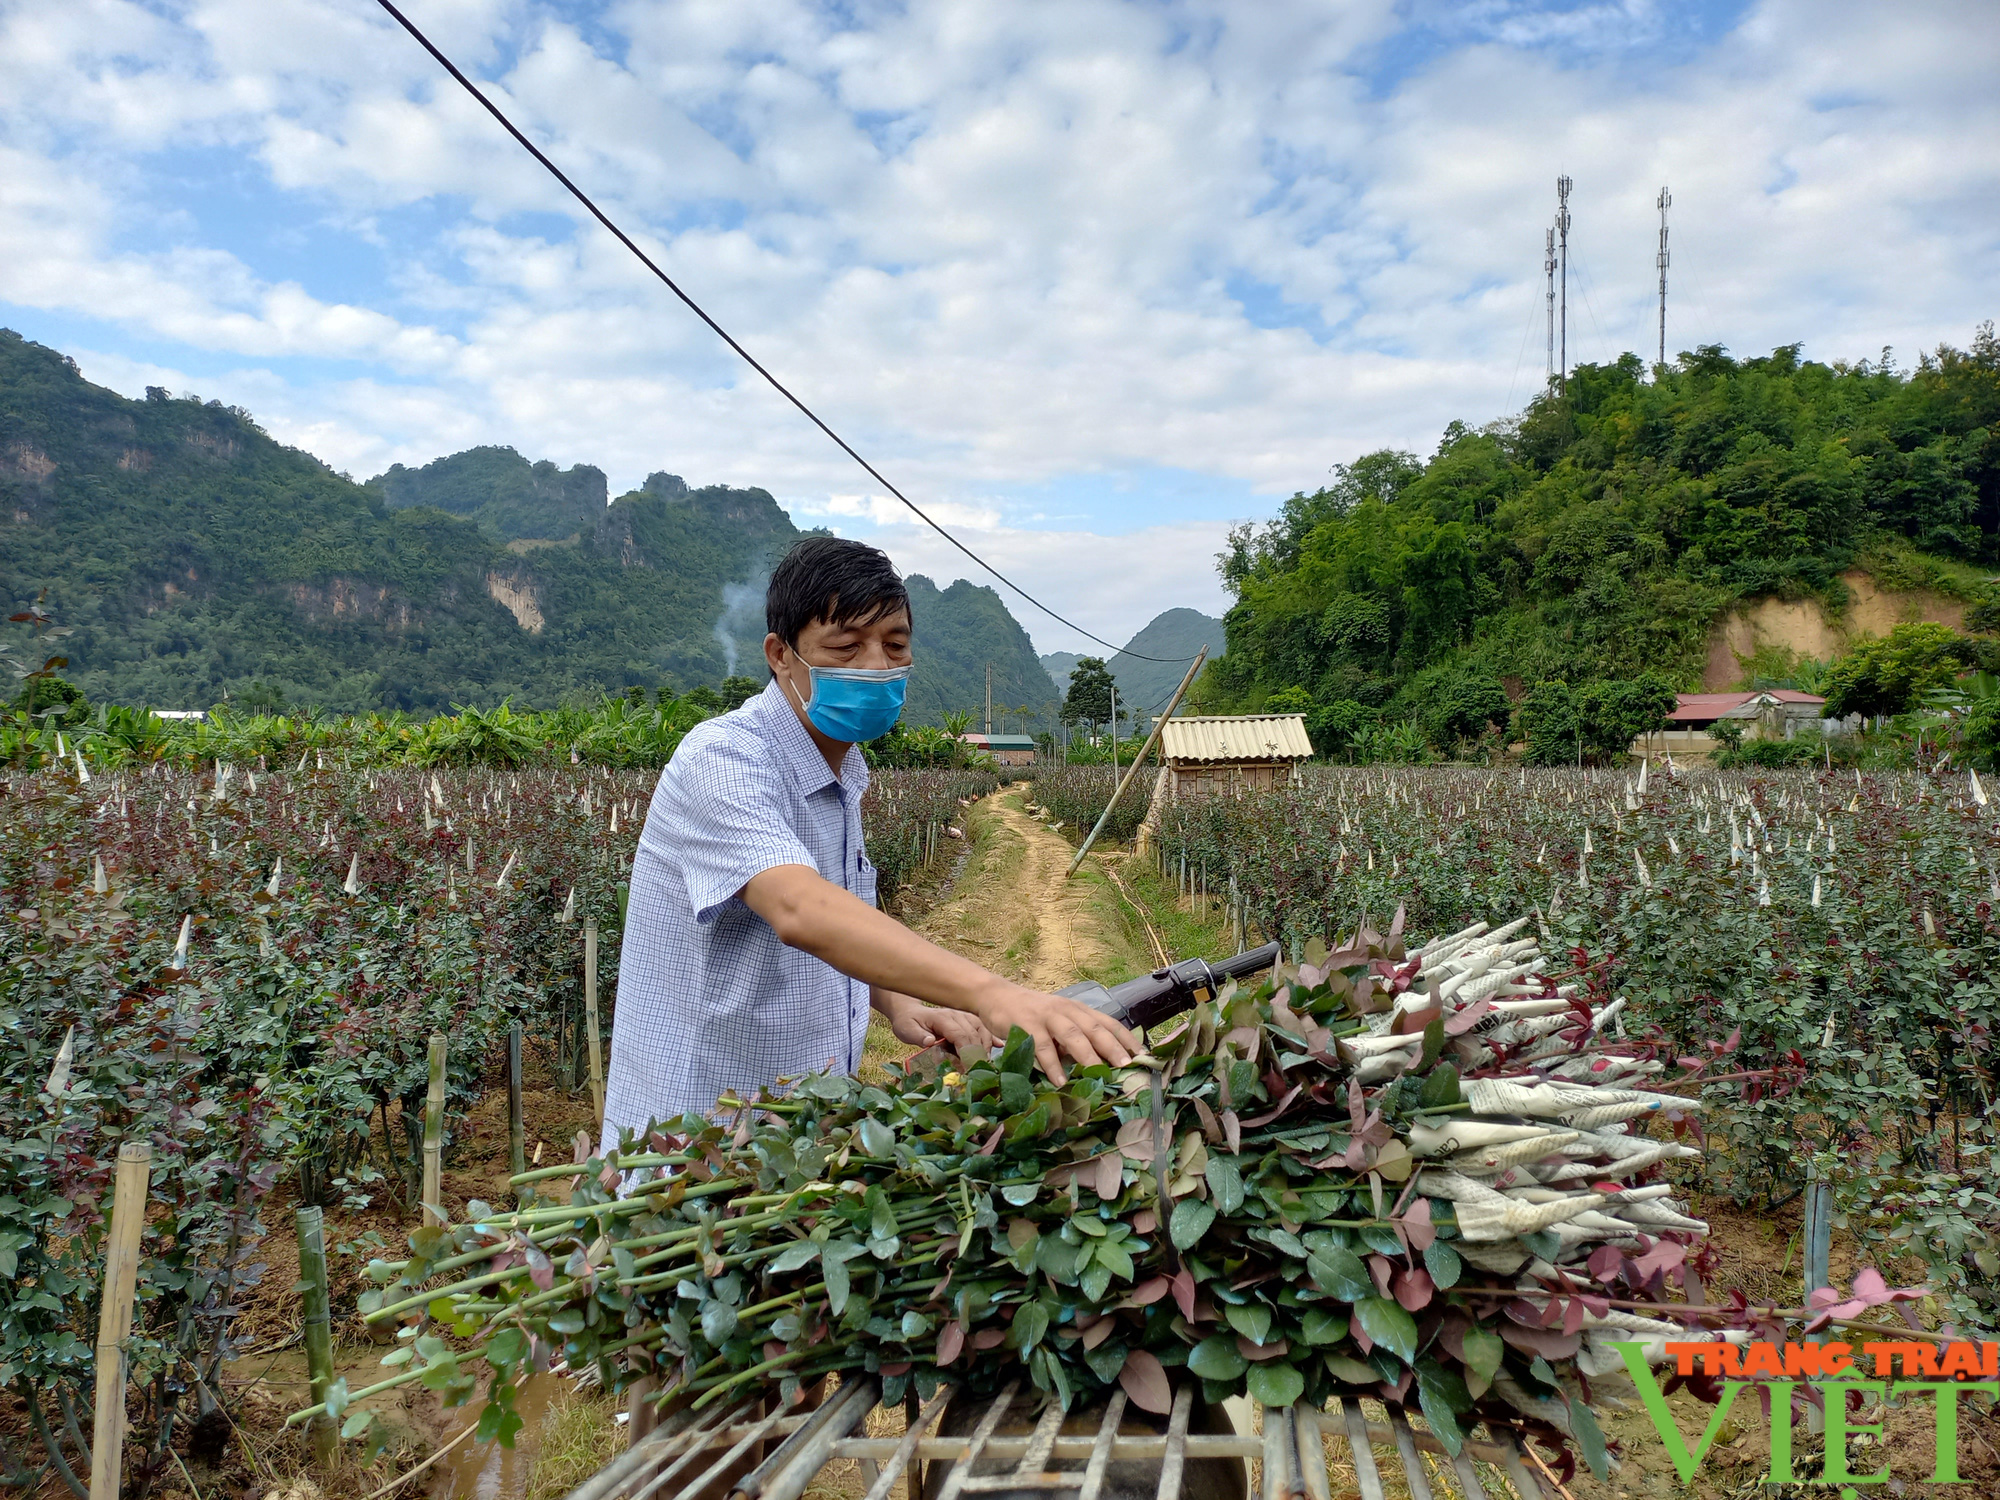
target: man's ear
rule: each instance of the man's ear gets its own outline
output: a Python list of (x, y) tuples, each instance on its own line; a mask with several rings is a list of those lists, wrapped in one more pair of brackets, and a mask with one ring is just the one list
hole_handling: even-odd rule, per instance
[(785, 665), (785, 659), (790, 654), (782, 639), (773, 632), (767, 634), (762, 645), (766, 661), (774, 676), (779, 674)]

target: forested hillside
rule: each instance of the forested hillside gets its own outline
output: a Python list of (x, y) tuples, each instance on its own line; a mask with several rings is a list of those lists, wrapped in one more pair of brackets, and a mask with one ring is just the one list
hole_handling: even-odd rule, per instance
[[(603, 692), (712, 684), (735, 672), (762, 679), (763, 589), (771, 564), (801, 533), (767, 491), (716, 486), (694, 489), (667, 472), (607, 504), (600, 470), (532, 462), (507, 448), (481, 448), (355, 485), (309, 454), (274, 442), (245, 411), (153, 390), (140, 402), (88, 383), (66, 356), (0, 329), (0, 598), (14, 607), (36, 599), (65, 627), (66, 675), (93, 700), (165, 708), (206, 708), (227, 696), (248, 706), (434, 710), (453, 704), (543, 706)], [(994, 662), (996, 700), (1042, 704), (1056, 695), (1022, 631), (990, 588), (912, 580), (922, 650), (910, 715), (917, 723), (983, 704), (986, 660)]]
[(426, 505), (478, 521), (502, 540), (564, 540), (591, 531), (610, 500), (605, 474), (592, 466), (579, 464), (565, 471), (548, 461), (529, 462), (510, 447), (473, 448), (414, 469), (398, 464), (367, 483), (394, 509)]
[(1237, 528), (1219, 566), (1237, 601), (1226, 617), (1228, 655), (1205, 671), (1197, 703), (1210, 711), (1262, 708), (1272, 699), (1316, 712), (1321, 724), (1415, 715), (1458, 677), (1501, 682), (1517, 697), (1525, 684), (1663, 674), (1681, 687), (1699, 686), (1711, 626), (1734, 604), (1764, 596), (1815, 600), (1836, 615), (1848, 602), (1840, 573), (1859, 565), (1886, 588), (1926, 588), (1977, 604), (1990, 598), (1987, 572), (2000, 557), (2000, 341), (1986, 324), (1966, 351), (1942, 348), (1909, 371), (1884, 363), (1826, 364), (1800, 360), (1797, 345), (1743, 361), (1707, 346), (1649, 374), (1636, 356), (1571, 373), (1567, 391), (1540, 396), (1518, 420), (1475, 431), (1454, 422), (1431, 458), (1383, 450), (1342, 468), (1335, 486), (1293, 497), (1267, 526)]

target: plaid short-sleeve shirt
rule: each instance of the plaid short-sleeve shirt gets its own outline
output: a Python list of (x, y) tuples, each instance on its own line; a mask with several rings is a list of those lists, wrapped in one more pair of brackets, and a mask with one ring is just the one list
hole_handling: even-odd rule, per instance
[(873, 905), (877, 874), (865, 855), (859, 807), (869, 779), (861, 752), (851, 748), (836, 778), (773, 680), (761, 695), (689, 732), (661, 776), (645, 819), (632, 872), (606, 1086), (604, 1146), (616, 1145), (619, 1129), (711, 1109), (719, 1094), (733, 1090), (748, 1097), (776, 1079), (831, 1067), (852, 1073), (860, 1060), (869, 1016), (869, 986), (786, 944), (739, 897), (751, 877), (780, 865), (803, 864)]

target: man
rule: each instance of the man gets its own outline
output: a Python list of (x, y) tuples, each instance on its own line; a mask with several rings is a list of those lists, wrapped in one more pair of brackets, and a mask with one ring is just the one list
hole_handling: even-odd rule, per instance
[(875, 908), (876, 876), (865, 854), (859, 804), (869, 778), (858, 743), (884, 735), (899, 718), (912, 657), (909, 596), (885, 554), (856, 541), (815, 537), (796, 544), (775, 570), (768, 589), (765, 657), (773, 680), (759, 696), (689, 732), (659, 780), (642, 832), (632, 874), (606, 1094), (604, 1146), (616, 1146), (619, 1130), (710, 1109), (725, 1091), (748, 1097), (778, 1079), (830, 1067), (851, 1074), (860, 1063), (871, 1006), (907, 1044), (984, 1048), (1020, 1025), (1034, 1038), (1039, 1065), (1060, 1081), (1063, 1056), (1083, 1065), (1128, 1062), (1140, 1042), (1112, 1020), (1076, 1002), (1027, 989), (932, 944)]

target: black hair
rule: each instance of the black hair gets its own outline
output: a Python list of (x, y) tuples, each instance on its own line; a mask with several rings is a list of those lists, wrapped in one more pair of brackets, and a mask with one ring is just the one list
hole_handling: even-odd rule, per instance
[(795, 650), (800, 633), (813, 622), (835, 625), (867, 625), (910, 607), (909, 593), (885, 553), (858, 540), (821, 536), (802, 539), (789, 550), (771, 575), (766, 602), (767, 630)]

